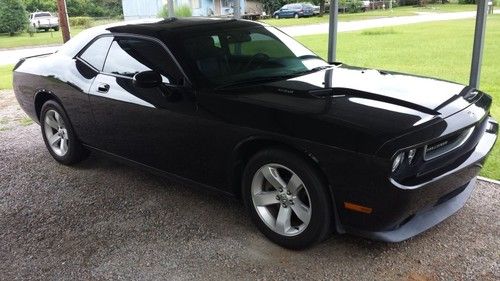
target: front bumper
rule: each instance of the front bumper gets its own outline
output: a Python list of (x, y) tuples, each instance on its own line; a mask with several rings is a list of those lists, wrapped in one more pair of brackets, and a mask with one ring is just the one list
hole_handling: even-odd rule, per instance
[(37, 28), (53, 28), (58, 27), (58, 24), (53, 24), (55, 23), (47, 24), (41, 23), (39, 24), (38, 24)]
[[(399, 227), (393, 230), (385, 231), (365, 231), (347, 227), (344, 229), (349, 233), (368, 238), (388, 242), (398, 242), (403, 241), (421, 233), (440, 223), (463, 207), (475, 188), (476, 178), (473, 178), (459, 194), (442, 203), (423, 210), (414, 215), (409, 220)], [(459, 188), (460, 191), (463, 188)]]
[(459, 210), (470, 196), (474, 188), (477, 176), (487, 156), (496, 142), (498, 131), (498, 123), (489, 116), (487, 120), (488, 125), (474, 149), (467, 153), (467, 157), (461, 164), (450, 170), (425, 182), (412, 186), (404, 186), (390, 179), (390, 184), (381, 182), (375, 185), (379, 187), (378, 193), (374, 194), (372, 189), (363, 194), (346, 195), (341, 201), (348, 201), (355, 198), (368, 198), (365, 205), (373, 207), (373, 214), (363, 214), (340, 209), (341, 231), (388, 242), (397, 242), (405, 240), (430, 228), (444, 220)]

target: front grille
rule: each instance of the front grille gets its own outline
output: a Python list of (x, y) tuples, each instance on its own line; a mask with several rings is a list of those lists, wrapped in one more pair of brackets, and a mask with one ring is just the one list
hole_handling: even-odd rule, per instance
[(424, 155), (423, 153), (424, 160), (428, 161), (443, 155), (463, 145), (467, 141), (474, 131), (474, 127), (465, 130), (460, 133), (454, 135), (449, 137), (430, 144), (424, 147)]

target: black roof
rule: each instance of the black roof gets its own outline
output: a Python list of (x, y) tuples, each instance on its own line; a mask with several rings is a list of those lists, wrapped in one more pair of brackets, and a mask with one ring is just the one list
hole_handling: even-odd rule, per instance
[(58, 53), (66, 55), (71, 57), (76, 55), (88, 42), (97, 36), (108, 33), (124, 33), (150, 36), (158, 38), (171, 38), (176, 39), (180, 35), (188, 36), (195, 33), (216, 30), (252, 27), (266, 25), (261, 23), (245, 20), (241, 20), (217, 18), (192, 17), (188, 18), (169, 18), (162, 20), (157, 19), (151, 20), (141, 20), (127, 21), (99, 26), (94, 27), (83, 31), (70, 40), (59, 49)]
[(160, 32), (164, 34), (167, 33), (176, 33), (181, 32), (185, 33), (201, 31), (206, 31), (215, 29), (234, 28), (244, 27), (261, 26), (261, 23), (245, 20), (228, 19), (220, 18), (191, 17), (187, 18), (169, 18), (153, 22), (124, 22), (114, 26), (105, 29), (113, 33), (127, 33), (149, 35), (156, 34)]

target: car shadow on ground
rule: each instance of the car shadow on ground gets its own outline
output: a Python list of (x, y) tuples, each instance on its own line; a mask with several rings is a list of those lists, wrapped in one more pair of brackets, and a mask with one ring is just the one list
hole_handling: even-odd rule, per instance
[[(215, 209), (219, 209), (219, 216), (224, 217), (231, 217), (229, 221), (238, 221), (237, 227), (242, 227), (241, 223), (245, 224), (244, 229), (248, 234), (262, 241), (262, 247), (270, 247), (269, 243), (278, 249), (285, 251), (290, 251), (275, 245), (268, 241), (253, 225), (250, 218), (246, 213), (243, 203), (239, 198), (233, 197), (215, 190), (205, 188), (201, 186), (180, 182), (169, 178), (156, 175), (140, 168), (130, 166), (114, 159), (111, 159), (99, 153), (94, 152), (84, 161), (76, 165), (72, 166), (73, 169), (83, 171), (109, 171), (112, 178), (121, 177), (127, 182), (132, 178), (136, 178), (144, 179), (145, 186), (139, 182), (128, 187), (147, 196), (148, 188), (144, 188), (151, 183), (153, 190), (157, 192), (158, 196), (174, 198), (179, 201), (188, 201), (199, 208), (202, 213), (205, 207), (206, 211)], [(350, 235), (341, 235), (333, 233), (327, 240), (320, 244), (322, 248), (337, 247), (338, 243), (346, 244), (359, 250), (374, 251), (378, 250), (382, 251), (394, 244), (370, 240)], [(180, 209), (177, 210), (182, 213), (188, 213), (194, 210), (188, 205), (180, 205)], [(212, 217), (212, 219), (208, 218), (207, 223), (216, 228), (217, 218)], [(231, 225), (224, 225), (224, 229), (231, 228)], [(309, 250), (314, 251), (314, 247)], [(158, 209), (162, 206), (156, 206)]]

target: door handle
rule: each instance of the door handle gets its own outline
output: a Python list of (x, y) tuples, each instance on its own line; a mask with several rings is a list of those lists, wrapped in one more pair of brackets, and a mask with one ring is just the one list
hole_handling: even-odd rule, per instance
[(109, 85), (104, 83), (100, 83), (98, 86), (97, 91), (101, 93), (107, 93), (109, 91), (110, 87)]

